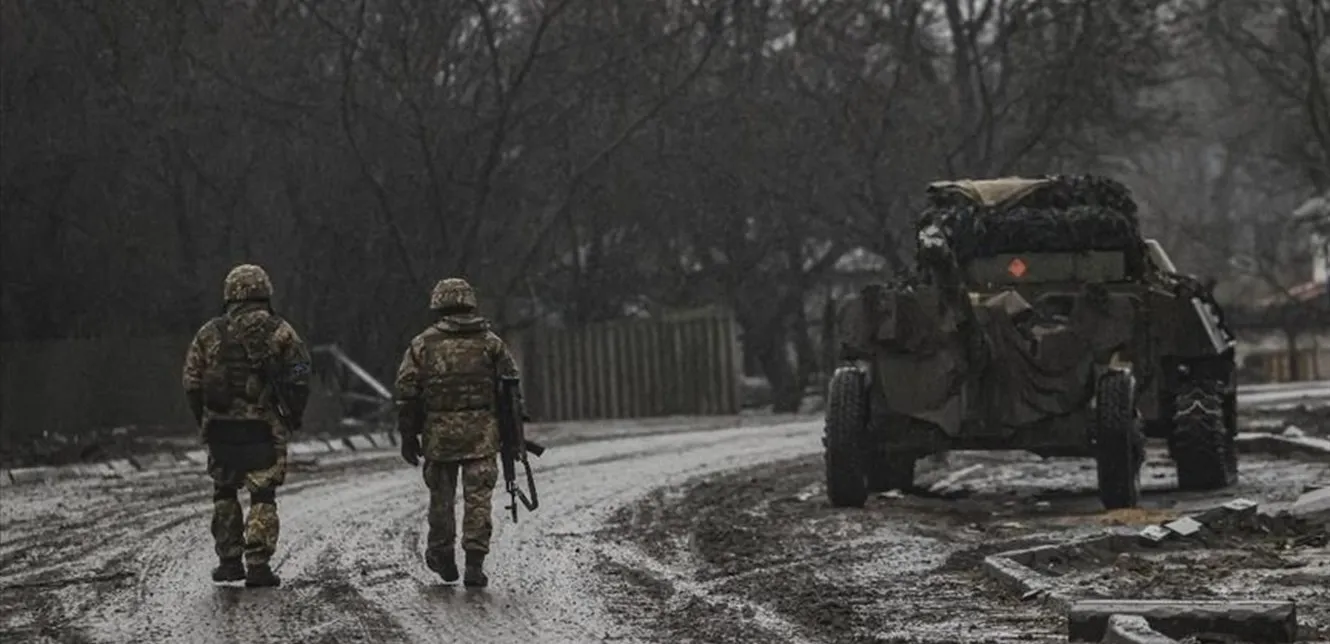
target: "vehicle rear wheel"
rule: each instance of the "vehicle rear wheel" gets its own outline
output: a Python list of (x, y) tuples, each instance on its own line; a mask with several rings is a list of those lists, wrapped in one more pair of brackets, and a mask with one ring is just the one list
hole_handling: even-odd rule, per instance
[(868, 492), (865, 476), (861, 467), (864, 455), (861, 446), (868, 419), (867, 392), (867, 376), (861, 368), (847, 366), (836, 369), (828, 386), (825, 426), (823, 437), (827, 495), (831, 504), (836, 507), (862, 507), (866, 501)]
[(1215, 381), (1190, 384), (1174, 398), (1173, 432), (1169, 441), (1170, 455), (1176, 464), (1179, 489), (1191, 491), (1216, 490), (1234, 485), (1238, 479), (1234, 421), (1228, 409), (1233, 404), (1222, 391), (1222, 383)]
[(1134, 378), (1129, 370), (1112, 370), (1102, 375), (1098, 382), (1096, 393), (1095, 426), (1095, 453), (1100, 500), (1106, 509), (1134, 508), (1139, 502), (1139, 476), (1144, 457), (1145, 440), (1137, 421), (1134, 394)]

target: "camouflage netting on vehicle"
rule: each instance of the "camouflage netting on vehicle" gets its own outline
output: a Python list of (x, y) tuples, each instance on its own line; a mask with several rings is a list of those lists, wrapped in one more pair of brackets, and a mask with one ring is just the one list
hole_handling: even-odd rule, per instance
[[(1088, 206), (1107, 209), (1122, 213), (1134, 221), (1137, 209), (1128, 187), (1110, 178), (1092, 175), (1052, 175), (1034, 179), (1045, 183), (1034, 190), (1018, 192), (1019, 197), (986, 210), (998, 210), (1003, 208), (1022, 207), (1043, 210), (1058, 210), (1081, 206)], [(931, 187), (928, 191), (929, 206), (938, 209), (956, 208), (977, 205), (962, 192)]]
[(960, 190), (929, 189), (930, 204), (917, 223), (920, 231), (936, 224), (959, 262), (963, 263), (973, 258), (1006, 253), (1035, 252), (1067, 252), (1085, 250), (1126, 250), (1129, 266), (1139, 266), (1144, 252), (1136, 205), (1126, 187), (1111, 179), (1093, 176), (1054, 176), (1041, 178), (1047, 183), (996, 205), (983, 205)]

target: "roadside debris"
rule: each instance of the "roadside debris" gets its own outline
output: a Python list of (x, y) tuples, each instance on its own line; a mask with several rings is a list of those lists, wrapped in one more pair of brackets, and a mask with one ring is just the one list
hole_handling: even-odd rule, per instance
[[(1213, 594), (1225, 584), (1201, 582), (1201, 578), (1217, 580), (1225, 574), (1223, 561), (1194, 557), (1180, 564), (1170, 564), (1170, 554), (1182, 551), (1228, 553), (1234, 560), (1274, 571), (1299, 569), (1313, 565), (1330, 566), (1330, 559), (1324, 551), (1330, 526), (1330, 488), (1316, 488), (1305, 493), (1292, 503), (1263, 505), (1246, 498), (1233, 499), (1214, 508), (1143, 528), (1133, 533), (1119, 529), (1070, 541), (991, 555), (984, 560), (986, 574), (1024, 600), (1038, 597), (1067, 610), (1071, 641), (1126, 641), (1159, 642), (1158, 636), (1181, 638), (1199, 634), (1216, 635), (1247, 642), (1293, 642), (1299, 635), (1296, 602), (1288, 599), (1258, 602), (1239, 597), (1261, 592), (1250, 579), (1233, 582), (1233, 591), (1216, 593), (1224, 598), (1201, 601), (1193, 597), (1144, 599), (1125, 589), (1131, 585), (1125, 578), (1138, 578), (1150, 585), (1168, 578), (1171, 586), (1194, 584), (1191, 594)], [(1134, 630), (1124, 623), (1117, 636), (1110, 634), (1109, 621), (1116, 615), (1133, 615), (1145, 618), (1154, 633), (1133, 640), (1127, 637)], [(1308, 624), (1316, 636), (1330, 635), (1330, 623)], [(1095, 574), (1110, 561), (1117, 572), (1112, 575)], [(1326, 597), (1325, 587), (1303, 593), (1308, 597)], [(1121, 587), (1122, 600), (1103, 595)], [(1190, 581), (1200, 565), (1201, 577)], [(1316, 620), (1325, 620), (1329, 615), (1317, 614)], [(1298, 558), (1298, 552), (1306, 552), (1309, 558)], [(1315, 602), (1323, 610), (1327, 602)]]
[(1091, 600), (1074, 602), (1068, 611), (1068, 635), (1071, 642), (1098, 642), (1104, 639), (1111, 619), (1117, 616), (1136, 616), (1144, 619), (1151, 630), (1168, 637), (1182, 638), (1198, 634), (1223, 634), (1244, 642), (1263, 643), (1295, 642), (1299, 633), (1294, 602), (1246, 601)]

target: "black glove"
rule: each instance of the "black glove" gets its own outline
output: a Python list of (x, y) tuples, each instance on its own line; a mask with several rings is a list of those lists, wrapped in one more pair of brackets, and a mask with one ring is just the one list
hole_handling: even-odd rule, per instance
[(401, 435), (401, 456), (408, 464), (414, 467), (418, 465), (421, 451), (419, 437), (415, 435)]

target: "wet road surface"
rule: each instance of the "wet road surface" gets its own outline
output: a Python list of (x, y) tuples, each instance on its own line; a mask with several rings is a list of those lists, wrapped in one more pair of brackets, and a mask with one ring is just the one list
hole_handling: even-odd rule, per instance
[[(215, 562), (208, 526), (210, 487), (205, 477), (193, 472), (110, 481), (81, 481), (5, 490), (0, 512), (0, 639), (10, 641), (111, 642), (134, 641), (226, 642), (487, 642), (492, 641), (585, 642), (626, 635), (598, 597), (596, 529), (612, 510), (661, 486), (681, 483), (691, 477), (807, 453), (819, 448), (817, 422), (791, 425), (648, 436), (563, 446), (550, 451), (536, 463), (542, 506), (513, 525), (497, 506), (488, 589), (474, 591), (444, 584), (421, 563), (426, 496), (418, 471), (392, 458), (344, 463), (312, 473), (292, 473), (278, 498), (282, 534), (273, 566), (284, 582), (279, 589), (247, 589), (213, 584), (207, 575)], [(508, 498), (496, 493), (498, 507)]]
[[(643, 431), (630, 438), (558, 443), (535, 463), (542, 507), (513, 524), (501, 508), (508, 498), (497, 491), (490, 588), (477, 590), (445, 585), (422, 565), (426, 496), (419, 472), (392, 456), (326, 461), (314, 471), (292, 473), (278, 497), (283, 532), (274, 564), (284, 586), (271, 590), (211, 583), (210, 484), (195, 471), (5, 489), (0, 509), (0, 642), (511, 642), (684, 641), (717, 642), (1056, 641), (1061, 624), (1038, 606), (1008, 600), (974, 573), (981, 554), (1037, 541), (1050, 532), (1093, 530), (1105, 524), (1092, 490), (1093, 462), (1003, 453), (964, 453), (920, 476), (923, 483), (969, 468), (954, 487), (963, 498), (875, 497), (863, 511), (829, 508), (820, 484), (820, 421), (702, 431)], [(1286, 498), (1305, 485), (1328, 478), (1325, 464), (1245, 459), (1241, 486), (1213, 495), (1173, 493), (1169, 463), (1156, 451), (1144, 480), (1154, 489), (1144, 504), (1157, 510), (1203, 506), (1221, 497)]]

